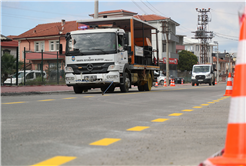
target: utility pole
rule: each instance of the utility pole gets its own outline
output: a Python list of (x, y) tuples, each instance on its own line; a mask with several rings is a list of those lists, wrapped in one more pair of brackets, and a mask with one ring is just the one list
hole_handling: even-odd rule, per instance
[(209, 45), (208, 40), (213, 38), (213, 32), (211, 31), (207, 31), (207, 28), (208, 22), (212, 21), (210, 20), (209, 19), (207, 13), (210, 12), (210, 8), (207, 10), (203, 8), (204, 9), (200, 9), (196, 8), (196, 10), (199, 14), (198, 15), (198, 22), (197, 31), (191, 33), (195, 33), (195, 35), (194, 39), (200, 39), (201, 43), (200, 47), (200, 63), (204, 64), (208, 62), (208, 56), (207, 54)]
[(94, 19), (97, 19), (98, 17), (98, 0), (95, 0), (94, 11)]
[[(169, 85), (169, 30), (168, 19), (164, 24), (163, 29), (164, 27), (163, 32), (164, 33), (166, 34), (166, 83), (168, 87)], [(164, 60), (163, 58), (163, 62), (164, 64)]]
[(218, 83), (219, 81), (219, 57), (218, 53), (219, 49), (219, 46), (217, 41), (214, 41), (215, 44), (217, 44), (217, 79), (216, 77), (217, 81)]

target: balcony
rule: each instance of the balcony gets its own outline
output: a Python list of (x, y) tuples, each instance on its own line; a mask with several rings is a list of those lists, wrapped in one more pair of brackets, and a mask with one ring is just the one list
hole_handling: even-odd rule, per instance
[[(175, 35), (171, 33), (169, 33), (168, 38), (169, 41), (173, 41), (177, 43), (179, 43), (179, 37), (178, 37)], [(162, 36), (162, 40), (165, 40), (166, 42), (166, 34), (163, 34)]]

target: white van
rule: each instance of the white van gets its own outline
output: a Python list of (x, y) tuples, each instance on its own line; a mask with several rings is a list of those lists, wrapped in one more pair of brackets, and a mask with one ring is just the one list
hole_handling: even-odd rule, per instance
[[(26, 83), (28, 81), (34, 80), (39, 77), (41, 77), (42, 71), (40, 70), (26, 70), (25, 73), (25, 77), (26, 81), (25, 79)], [(16, 74), (15, 74), (11, 77), (13, 78), (9, 78), (3, 83), (6, 85), (16, 85)], [(24, 84), (24, 71), (19, 71), (18, 74), (18, 84)], [(47, 76), (45, 71), (43, 71), (43, 78), (46, 78)]]
[(198, 87), (199, 85), (200, 84), (209, 84), (211, 86), (212, 84), (215, 85), (215, 72), (213, 71), (216, 71), (213, 66), (212, 64), (200, 64), (196, 65), (193, 65), (192, 72), (191, 80), (192, 84), (193, 87), (196, 83)]

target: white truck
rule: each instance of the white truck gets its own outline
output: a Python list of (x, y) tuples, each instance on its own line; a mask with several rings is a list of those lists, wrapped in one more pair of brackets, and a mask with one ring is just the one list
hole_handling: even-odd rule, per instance
[(196, 64), (198, 65), (193, 65), (192, 72), (191, 80), (192, 84), (193, 87), (196, 83), (196, 85), (199, 86), (199, 84), (209, 84), (211, 86), (212, 84), (215, 85), (215, 72), (213, 71), (217, 71), (216, 70), (212, 64)]
[(102, 92), (108, 91), (113, 92), (116, 87), (120, 87), (121, 92), (128, 92), (131, 85), (138, 86), (138, 91), (150, 91), (151, 89), (154, 77), (154, 71), (159, 71), (158, 52), (158, 48), (154, 48), (157, 54), (155, 60), (152, 54), (153, 50), (151, 42), (152, 36), (156, 36), (156, 44), (158, 40), (157, 37), (158, 30), (149, 24), (133, 17), (122, 17), (118, 18), (103, 18), (77, 21), (78, 24), (82, 24), (86, 29), (74, 31), (66, 34), (66, 41), (65, 77), (67, 86), (73, 86), (74, 92), (79, 93), (85, 92), (92, 88), (101, 88)]

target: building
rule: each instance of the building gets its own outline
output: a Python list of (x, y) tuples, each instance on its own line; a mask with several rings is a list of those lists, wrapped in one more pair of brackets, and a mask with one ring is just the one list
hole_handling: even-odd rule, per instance
[(18, 41), (12, 39), (16, 36), (7, 36), (7, 38), (11, 39), (8, 41), (2, 41), (0, 42), (1, 50), (1, 55), (5, 54), (6, 53), (7, 53), (14, 56), (15, 58), (17, 54), (18, 42)]
[[(200, 50), (201, 52), (200, 48), (201, 48), (200, 44), (201, 44), (198, 39), (193, 39), (186, 37), (184, 37), (184, 42), (185, 50), (192, 52), (193, 54), (197, 56), (198, 60), (198, 63), (202, 62), (200, 60)], [(208, 51), (207, 56), (208, 54), (208, 63), (213, 63), (212, 55), (213, 51), (213, 47), (217, 45), (213, 43), (209, 43)]]
[[(53, 68), (56, 68), (57, 60), (59, 64), (59, 68), (62, 69), (64, 65), (65, 59), (65, 47), (66, 43), (65, 36), (66, 33), (77, 29), (77, 25), (76, 21), (69, 21), (61, 20), (61, 22), (42, 24), (40, 24), (33, 28), (13, 38), (18, 41), (19, 53), (19, 60), (24, 62), (24, 47), (26, 54), (25, 60), (26, 64), (26, 69), (38, 70), (42, 69), (46, 71)], [(60, 46), (62, 47), (62, 54), (57, 56), (58, 51)], [(43, 66), (41, 63), (43, 59)], [(43, 50), (43, 54), (41, 53)]]

